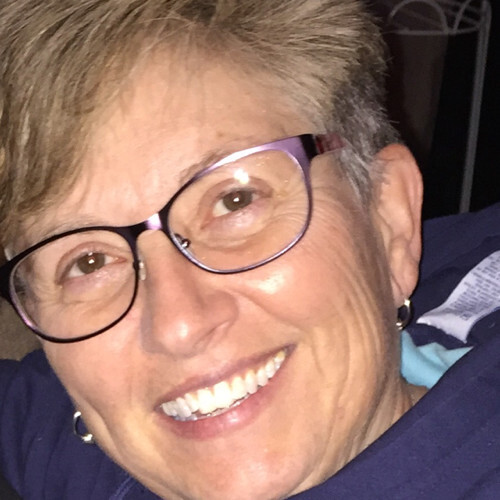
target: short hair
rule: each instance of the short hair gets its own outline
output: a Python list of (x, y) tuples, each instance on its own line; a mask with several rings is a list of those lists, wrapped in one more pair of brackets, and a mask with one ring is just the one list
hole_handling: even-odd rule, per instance
[(14, 224), (29, 215), (34, 215), (61, 198), (78, 176), (90, 134), (105, 103), (133, 72), (134, 68), (152, 52), (163, 48), (211, 55), (222, 59), (229, 58), (246, 70), (259, 69), (255, 74), (269, 75), (279, 91), (288, 96), (298, 113), (305, 115), (316, 128), (312, 132), (337, 131), (346, 141), (340, 162), (357, 193), (365, 200), (370, 198), (370, 164), (376, 151), (397, 137), (384, 112), (385, 53), (377, 27), (359, 0), (3, 0), (0, 7), (0, 181), (0, 232), (3, 243), (12, 236)]

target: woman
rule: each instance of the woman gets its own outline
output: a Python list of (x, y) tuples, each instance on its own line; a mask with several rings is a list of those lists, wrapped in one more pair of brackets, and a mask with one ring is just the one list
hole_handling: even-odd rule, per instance
[(17, 363), (2, 364), (2, 468), (22, 498), (285, 498), (301, 492), (320, 498), (313, 486), (342, 476), (349, 461), (369, 456), (372, 444), (420, 399), (424, 391), (401, 378), (397, 312), (415, 287), (420, 250), (420, 175), (406, 148), (390, 143), (396, 138), (380, 103), (384, 67), (379, 35), (357, 1), (105, 1), (15, 0), (0, 7), (3, 112), (1, 134), (3, 150), (1, 220), (6, 262), (1, 272), (2, 292), (42, 341), (43, 351)]

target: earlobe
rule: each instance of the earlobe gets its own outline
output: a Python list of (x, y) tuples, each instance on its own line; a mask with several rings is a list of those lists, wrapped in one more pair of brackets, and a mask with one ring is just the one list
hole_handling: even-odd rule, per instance
[(421, 220), (422, 186), (421, 174), (411, 153), (405, 146), (394, 144), (386, 147), (378, 153), (377, 158), (381, 175), (376, 188), (374, 202), (378, 226), (383, 238), (391, 279), (392, 289), (396, 307), (400, 306), (411, 294), (416, 284), (418, 275), (418, 269), (421, 253)]

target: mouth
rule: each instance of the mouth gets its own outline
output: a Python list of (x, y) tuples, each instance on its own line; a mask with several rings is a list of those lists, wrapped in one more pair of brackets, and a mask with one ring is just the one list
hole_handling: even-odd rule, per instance
[(267, 385), (280, 369), (287, 356), (287, 351), (282, 349), (258, 365), (208, 387), (204, 387), (197, 390), (186, 393), (181, 397), (162, 403), (160, 407), (164, 414), (177, 421), (187, 422), (214, 417), (222, 414), (236, 407)]

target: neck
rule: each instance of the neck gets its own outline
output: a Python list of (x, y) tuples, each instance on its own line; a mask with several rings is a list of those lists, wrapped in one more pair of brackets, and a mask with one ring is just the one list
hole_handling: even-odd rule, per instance
[(419, 401), (424, 396), (427, 391), (425, 387), (408, 384), (404, 379), (400, 378), (393, 390), (389, 392), (386, 396), (380, 403), (375, 413), (374, 424), (366, 435), (367, 439), (364, 448), (368, 446), (380, 436), (397, 421)]
[(387, 391), (381, 399), (374, 410), (372, 418), (363, 432), (359, 433), (354, 440), (353, 445), (353, 452), (348, 461), (352, 459), (375, 441), (419, 401), (423, 397), (427, 391), (426, 387), (417, 386), (408, 384), (405, 380), (399, 379), (395, 386)]

